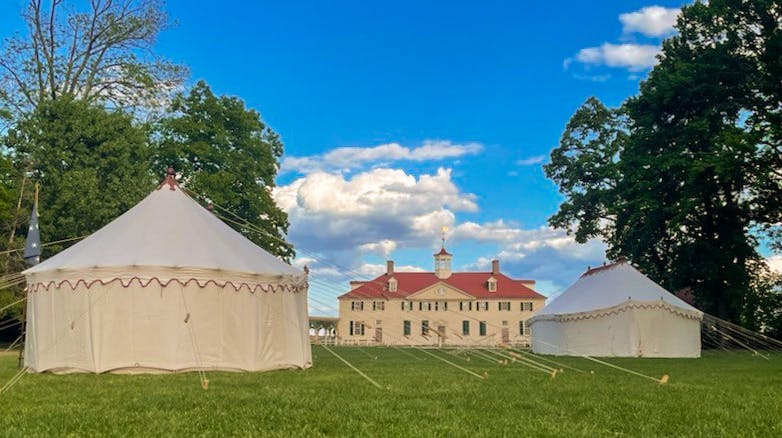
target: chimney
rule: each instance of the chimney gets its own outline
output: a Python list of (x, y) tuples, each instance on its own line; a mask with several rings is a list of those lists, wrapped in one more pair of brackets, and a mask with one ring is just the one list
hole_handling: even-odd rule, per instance
[(495, 259), (496, 260), (492, 260), (492, 275), (498, 275), (500, 271), (499, 268), (499, 260)]
[(388, 260), (387, 263), (387, 270), (386, 275), (391, 276), (393, 276), (394, 272), (394, 261), (390, 260)]

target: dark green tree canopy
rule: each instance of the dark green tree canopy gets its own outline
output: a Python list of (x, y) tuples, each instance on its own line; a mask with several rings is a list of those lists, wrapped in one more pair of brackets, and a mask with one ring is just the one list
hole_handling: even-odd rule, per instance
[(777, 1), (740, 2), (728, 0), (717, 0), (685, 6), (676, 26), (679, 33), (665, 41), (659, 63), (642, 84), (638, 95), (627, 100), (620, 109), (611, 110), (591, 98), (574, 114), (546, 170), (566, 197), (558, 212), (550, 218), (551, 225), (574, 230), (579, 241), (598, 236), (608, 243), (610, 256), (625, 255), (668, 290), (692, 289), (701, 310), (756, 327), (762, 326), (760, 302), (773, 303), (774, 299), (758, 298), (768, 272), (758, 252), (757, 232), (776, 229), (780, 221), (782, 192), (782, 151), (778, 125), (782, 99), (779, 76), (772, 80), (770, 73), (780, 71), (781, 4)]
[(559, 210), (550, 220), (552, 226), (566, 229), (570, 232), (575, 232), (575, 239), (582, 244), (591, 238), (600, 236), (606, 233), (614, 219), (615, 191), (619, 178), (617, 163), (618, 155), (626, 139), (626, 135), (623, 118), (621, 111), (607, 108), (598, 99), (591, 97), (579, 108), (569, 121), (560, 141), (560, 146), (552, 151), (550, 164), (543, 165), (547, 175), (559, 185), (561, 191), (566, 197)]
[[(119, 111), (113, 111), (78, 100), (62, 98), (42, 104), (13, 129), (7, 137), (8, 145), (24, 168), (30, 169), (32, 179), (40, 183), (40, 220), (42, 242), (49, 242), (83, 236), (92, 233), (140, 201), (154, 186), (156, 176), (151, 176), (149, 171), (150, 151), (145, 130), (135, 125), (131, 116)], [(48, 247), (45, 255), (61, 250), (62, 246)]]
[(212, 201), (251, 223), (253, 227), (244, 227), (228, 223), (266, 250), (287, 260), (294, 255), (292, 246), (283, 239), (288, 227), (287, 214), (277, 207), (271, 195), (283, 149), (279, 136), (263, 123), (258, 112), (247, 108), (239, 98), (224, 96), (216, 96), (205, 82), (200, 81), (187, 93), (175, 98), (171, 111), (172, 115), (161, 122), (155, 154), (155, 168), (164, 169), (170, 165), (182, 174), (187, 187), (190, 191), (203, 197), (202, 201)]

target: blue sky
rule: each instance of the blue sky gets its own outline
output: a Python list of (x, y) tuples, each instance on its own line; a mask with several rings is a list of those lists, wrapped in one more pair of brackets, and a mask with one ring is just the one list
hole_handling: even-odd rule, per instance
[[(639, 82), (648, 72), (681, 2), (642, 2), (396, 1), (387, 3), (359, 1), (272, 2), (168, 0), (165, 7), (175, 25), (160, 36), (156, 52), (191, 69), (190, 83), (203, 78), (219, 93), (238, 96), (261, 113), (265, 121), (282, 136), (287, 148), (275, 196), (291, 216), (291, 238), (300, 251), (299, 265), (307, 263), (323, 282), (325, 296), (346, 288), (348, 278), (333, 271), (338, 267), (367, 275), (380, 272), (386, 258), (392, 258), (402, 267), (432, 269), (431, 253), (438, 246), (441, 226), (448, 226), (448, 248), (454, 255), (454, 266), (461, 269), (487, 269), (488, 261), (499, 255), (504, 270), (510, 275), (538, 280), (543, 293), (555, 293), (574, 281), (587, 266), (602, 263), (604, 256), (600, 241), (578, 246), (560, 230), (550, 230), (545, 223), (561, 201), (554, 184), (544, 177), (542, 167), (573, 111), (592, 94), (612, 106), (637, 92)], [(0, 35), (4, 37), (21, 28), (21, 0), (0, 2)]]

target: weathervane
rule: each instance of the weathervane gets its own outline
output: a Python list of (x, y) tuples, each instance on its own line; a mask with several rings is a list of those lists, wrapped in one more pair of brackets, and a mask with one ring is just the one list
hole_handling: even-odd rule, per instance
[(448, 227), (447, 226), (443, 226), (442, 229), (442, 235), (441, 239), (442, 243), (442, 248), (445, 248), (446, 236), (446, 232), (448, 231)]

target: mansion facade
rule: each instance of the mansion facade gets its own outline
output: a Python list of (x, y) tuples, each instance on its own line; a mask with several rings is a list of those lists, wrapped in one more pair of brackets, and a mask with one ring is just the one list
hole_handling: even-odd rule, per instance
[(443, 248), (434, 256), (435, 272), (394, 272), (394, 261), (388, 261), (385, 273), (370, 281), (350, 281), (351, 290), (339, 297), (339, 320), (337, 326), (337, 339), (339, 343), (349, 345), (391, 345), (484, 346), (529, 344), (530, 336), (527, 320), (545, 304), (546, 297), (534, 291), (535, 281), (513, 279), (501, 273), (498, 260), (492, 260), (492, 272), (451, 272), (452, 255)]

